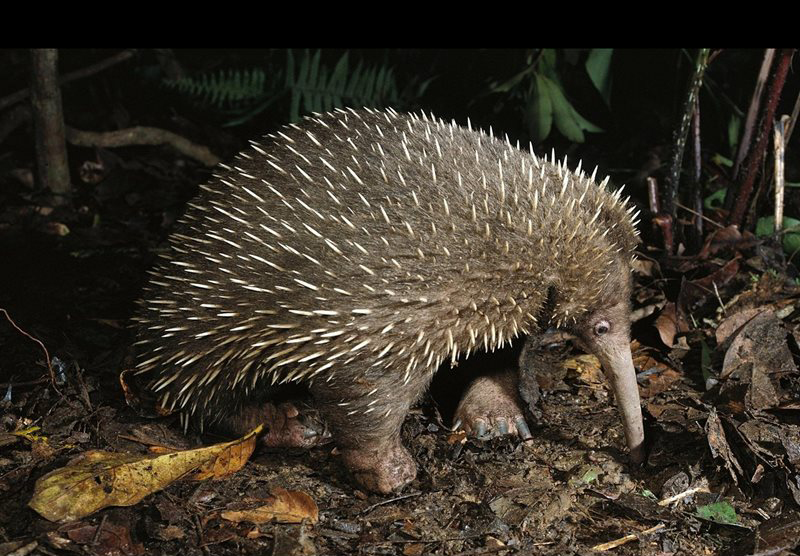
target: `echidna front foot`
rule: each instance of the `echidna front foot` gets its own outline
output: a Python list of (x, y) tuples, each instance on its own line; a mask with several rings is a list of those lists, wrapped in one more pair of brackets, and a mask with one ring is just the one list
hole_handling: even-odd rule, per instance
[(530, 430), (526, 421), (518, 391), (518, 379), (516, 370), (507, 370), (502, 372), (479, 377), (472, 382), (463, 396), (454, 416), (454, 429), (463, 428), (469, 435), (482, 439), (511, 434), (526, 440), (531, 438)]

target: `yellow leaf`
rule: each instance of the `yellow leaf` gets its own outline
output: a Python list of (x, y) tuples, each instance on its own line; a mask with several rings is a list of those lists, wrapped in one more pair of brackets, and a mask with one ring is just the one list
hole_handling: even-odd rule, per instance
[(179, 479), (186, 477), (197, 479), (218, 478), (233, 473), (242, 467), (254, 450), (256, 437), (262, 427), (260, 426), (238, 440), (195, 449), (156, 455), (123, 454), (101, 451), (86, 452), (62, 468), (53, 471), (37, 480), (29, 506), (50, 521), (65, 521), (79, 519), (108, 506), (128, 506), (136, 504), (146, 496), (162, 489)]

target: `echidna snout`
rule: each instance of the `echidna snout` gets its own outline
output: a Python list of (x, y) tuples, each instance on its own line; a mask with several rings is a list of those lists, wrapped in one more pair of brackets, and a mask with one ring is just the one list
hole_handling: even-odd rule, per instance
[[(399, 440), (404, 417), (444, 361), (453, 363), (479, 350), (494, 350), (549, 323), (572, 327), (610, 306), (627, 307), (630, 263), (637, 242), (634, 218), (625, 202), (580, 170), (570, 171), (565, 162), (538, 158), (490, 135), (423, 115), (403, 115), (393, 111), (340, 110), (308, 118), (250, 145), (231, 165), (221, 165), (186, 211), (169, 240), (169, 249), (153, 271), (137, 316), (137, 361), (134, 372), (155, 398), (161, 413), (176, 411), (210, 421), (240, 410), (250, 395), (277, 383), (306, 383), (347, 464), (363, 487), (382, 492), (397, 489), (415, 477), (414, 462)], [(607, 335), (614, 341), (586, 339), (608, 367), (623, 415), (630, 448), (636, 453), (641, 443), (641, 419), (625, 322)]]
[(638, 387), (630, 347), (630, 315), (629, 286), (618, 282), (619, 291), (608, 292), (606, 299), (615, 304), (603, 306), (582, 318), (572, 325), (571, 329), (577, 335), (578, 343), (584, 350), (597, 356), (606, 375), (611, 383), (617, 399), (617, 404), (622, 416), (624, 430), (632, 461), (639, 464), (644, 458), (644, 435)]

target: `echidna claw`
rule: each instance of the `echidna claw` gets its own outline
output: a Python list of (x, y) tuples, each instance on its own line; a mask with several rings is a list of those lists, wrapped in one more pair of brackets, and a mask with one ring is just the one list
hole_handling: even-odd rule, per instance
[(509, 427), (508, 423), (505, 418), (497, 418), (495, 422), (497, 427), (498, 433), (501, 435), (505, 435), (509, 433)]
[(486, 436), (487, 432), (487, 427), (486, 422), (480, 419), (476, 419), (473, 426), (474, 433), (477, 438), (481, 439)]
[(519, 437), (524, 440), (528, 440), (532, 438), (532, 435), (529, 428), (527, 423), (523, 417), (519, 417), (515, 422), (515, 424)]

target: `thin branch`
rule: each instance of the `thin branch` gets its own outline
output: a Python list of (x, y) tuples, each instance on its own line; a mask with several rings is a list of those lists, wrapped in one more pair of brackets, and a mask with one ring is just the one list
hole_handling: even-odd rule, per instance
[[(128, 49), (116, 54), (97, 63), (82, 69), (71, 72), (64, 75), (59, 78), (58, 83), (60, 85), (98, 73), (108, 68), (132, 57), (136, 54), (136, 49)], [(0, 111), (12, 105), (20, 102), (28, 98), (30, 94), (30, 90), (26, 88), (18, 91), (0, 99)]]
[(97, 132), (83, 131), (68, 127), (66, 131), (68, 141), (72, 144), (85, 147), (119, 147), (141, 145), (155, 145), (168, 144), (183, 154), (200, 162), (208, 167), (212, 167), (220, 162), (220, 158), (213, 154), (208, 147), (196, 144), (181, 136), (169, 131), (157, 128), (139, 126), (108, 132)]
[(697, 211), (680, 203), (676, 202), (676, 206), (694, 215), (715, 226), (720, 229), (726, 228), (725, 226), (719, 223)]
[(789, 115), (785, 115), (774, 124), (774, 174), (775, 185), (774, 208), (774, 232), (780, 232), (783, 225), (785, 177), (784, 167), (785, 137), (786, 124), (789, 119)]
[(45, 360), (49, 371), (51, 383), (56, 392), (60, 393), (56, 385), (56, 377), (52, 365), (48, 350), (41, 341), (19, 327), (14, 321), (6, 310), (0, 307), (0, 312), (4, 315), (13, 328), (39, 345), (45, 353)]
[(629, 534), (615, 540), (608, 542), (599, 544), (592, 547), (592, 550), (599, 551), (607, 551), (620, 546), (636, 540), (641, 537), (647, 535), (660, 531), (665, 528), (665, 524), (659, 524), (655, 526), (636, 533)]
[(751, 99), (747, 114), (743, 134), (738, 149), (732, 173), (732, 177), (735, 181), (738, 175), (740, 167), (749, 149), (752, 137), (752, 133), (755, 126), (758, 113), (765, 84), (769, 75), (769, 71), (775, 54), (775, 49), (766, 49), (764, 55), (754, 91)]

